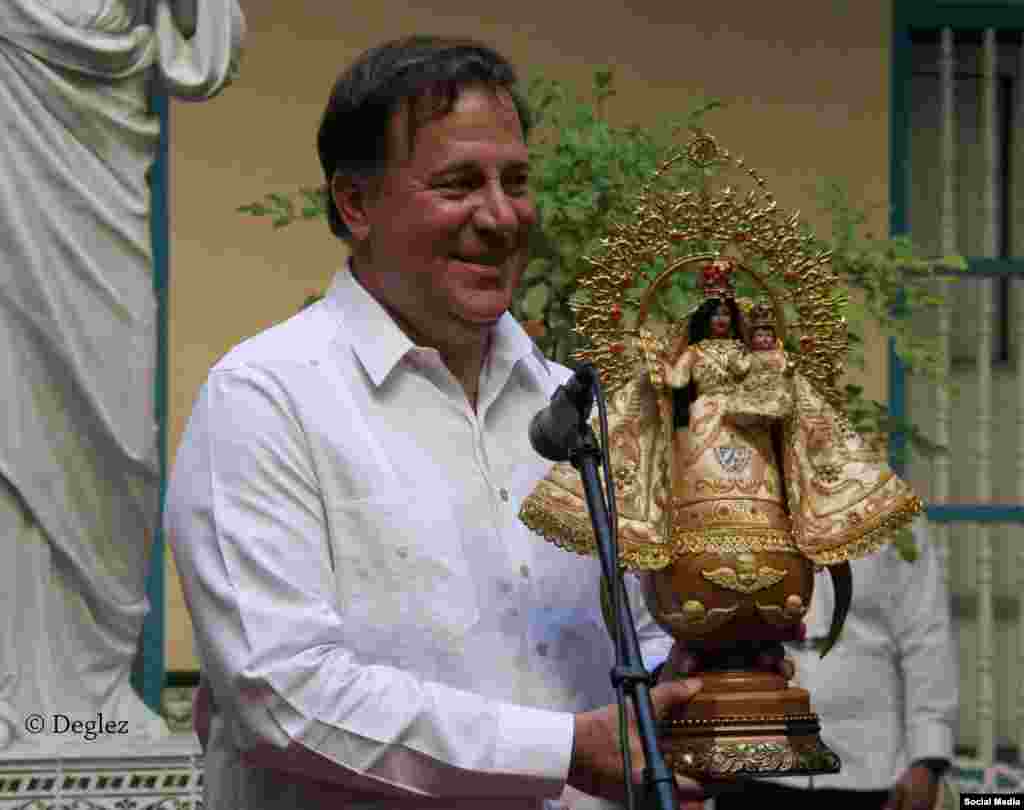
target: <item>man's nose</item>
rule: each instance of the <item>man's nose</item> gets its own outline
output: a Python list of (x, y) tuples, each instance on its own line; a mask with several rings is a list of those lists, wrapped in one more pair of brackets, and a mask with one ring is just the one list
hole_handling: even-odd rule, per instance
[(489, 188), (483, 192), (481, 201), (474, 214), (474, 222), (480, 229), (494, 232), (509, 233), (516, 231), (520, 225), (520, 219), (516, 210), (508, 196), (502, 188)]

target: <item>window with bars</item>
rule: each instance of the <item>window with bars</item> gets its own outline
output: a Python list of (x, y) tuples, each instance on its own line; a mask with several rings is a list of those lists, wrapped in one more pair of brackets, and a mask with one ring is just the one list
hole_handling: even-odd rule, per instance
[[(937, 256), (956, 252), (975, 260), (972, 270), (997, 274), (991, 285), (958, 285), (953, 301), (950, 352), (954, 366), (973, 366), (977, 361), (976, 317), (979, 294), (992, 295), (992, 365), (998, 368), (1008, 367), (1017, 355), (1010, 288), (1012, 268), (1007, 262), (1024, 255), (1024, 229), (1019, 220), (1024, 211), (1024, 133), (1017, 124), (1017, 99), (1021, 90), (1023, 42), (1021, 32), (997, 30), (994, 73), (990, 91), (984, 65), (983, 30), (951, 30), (951, 67), (954, 147), (952, 165), (943, 167), (941, 140), (943, 136), (942, 31), (936, 28), (910, 31), (910, 78), (908, 91), (909, 165), (908, 223), (910, 236), (927, 252)], [(952, 233), (943, 234), (943, 171), (950, 171), (953, 178)], [(985, 148), (992, 149), (992, 185), (987, 187)], [(991, 114), (986, 108), (986, 93), (993, 92)], [(987, 130), (986, 116), (993, 115), (992, 128)]]
[(969, 270), (960, 281), (939, 286), (949, 305), (915, 323), (945, 343), (957, 391), (955, 395), (907, 375), (891, 352), (890, 408), (894, 415), (905, 416), (951, 452), (931, 460), (911, 456), (906, 474), (928, 504), (928, 514), (950, 584), (960, 652), (961, 685), (958, 751), (989, 765), (995, 760), (1018, 761), (1024, 746), (1024, 628), (1024, 552), (1019, 543), (1024, 516), (1024, 363), (1019, 362), (1024, 339), (1024, 120), (1024, 2), (975, 3), (934, 0), (894, 0), (891, 167), (891, 232), (908, 235), (931, 256), (957, 254), (967, 258)]

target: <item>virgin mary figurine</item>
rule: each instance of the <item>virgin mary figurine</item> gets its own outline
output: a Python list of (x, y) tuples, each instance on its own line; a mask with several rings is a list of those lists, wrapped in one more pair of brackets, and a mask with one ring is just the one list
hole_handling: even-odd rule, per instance
[[(880, 455), (791, 363), (777, 343), (771, 347), (772, 358), (752, 351), (750, 328), (776, 331), (776, 311), (766, 302), (749, 309), (753, 323), (746, 323), (734, 289), (735, 261), (720, 258), (701, 267), (698, 284), (703, 300), (681, 325), (682, 344), (674, 353), (648, 329), (637, 330), (641, 367), (610, 399), (608, 455), (616, 485), (621, 565), (643, 572), (648, 605), (657, 621), (678, 641), (701, 654), (705, 687), (683, 718), (674, 720), (666, 754), (681, 770), (716, 776), (724, 773), (779, 774), (835, 772), (839, 761), (819, 740), (806, 690), (788, 688), (780, 676), (754, 672), (756, 658), (765, 648), (796, 637), (811, 594), (814, 565), (829, 566), (837, 583), (837, 608), (828, 645), (839, 635), (850, 592), (848, 561), (878, 549), (921, 510), (920, 501)], [(520, 518), (550, 541), (580, 553), (596, 553), (578, 473), (568, 464), (557, 465), (524, 502)]]

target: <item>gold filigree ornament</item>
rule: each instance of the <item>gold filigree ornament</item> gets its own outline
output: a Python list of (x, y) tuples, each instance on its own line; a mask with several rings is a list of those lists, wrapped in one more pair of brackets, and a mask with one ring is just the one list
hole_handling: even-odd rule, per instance
[[(721, 148), (713, 137), (698, 130), (687, 146), (671, 154), (642, 189), (629, 218), (611, 224), (595, 255), (583, 257), (589, 268), (578, 281), (582, 294), (569, 303), (576, 320), (576, 328), (590, 344), (572, 355), (576, 360), (594, 363), (608, 394), (627, 384), (644, 360), (658, 354), (666, 356), (675, 348), (671, 344), (685, 335), (688, 318), (683, 318), (661, 336), (646, 324), (655, 297), (667, 289), (671, 279), (679, 273), (694, 272), (711, 261), (726, 259), (775, 307), (778, 338), (793, 334), (791, 354), (796, 370), (806, 377), (832, 406), (842, 410), (843, 396), (838, 387), (848, 349), (847, 325), (842, 313), (848, 298), (830, 262), (831, 253), (821, 249), (798, 215), (780, 209), (761, 175)], [(699, 189), (664, 190), (663, 176), (682, 162), (707, 176)], [(628, 293), (642, 283), (647, 269), (659, 258), (666, 262), (665, 269), (643, 290), (638, 305)], [(730, 175), (738, 173), (749, 189), (743, 192), (738, 184), (725, 184)], [(748, 311), (754, 302), (738, 299), (741, 308)], [(636, 318), (624, 317), (631, 309)]]
[(774, 569), (768, 566), (761, 566), (758, 570), (754, 554), (744, 553), (737, 556), (735, 568), (723, 566), (713, 570), (702, 570), (701, 575), (709, 581), (723, 588), (745, 594), (751, 594), (776, 584), (786, 577), (788, 570)]

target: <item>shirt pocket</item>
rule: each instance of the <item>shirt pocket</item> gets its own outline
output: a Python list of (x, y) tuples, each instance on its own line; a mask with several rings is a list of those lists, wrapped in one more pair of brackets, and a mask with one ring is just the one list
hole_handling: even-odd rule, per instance
[(349, 645), (354, 649), (377, 658), (405, 661), (417, 651), (442, 653), (455, 651), (480, 617), (477, 594), (463, 547), (463, 532), (449, 498), (423, 488), (335, 504), (329, 512), (339, 610)]

